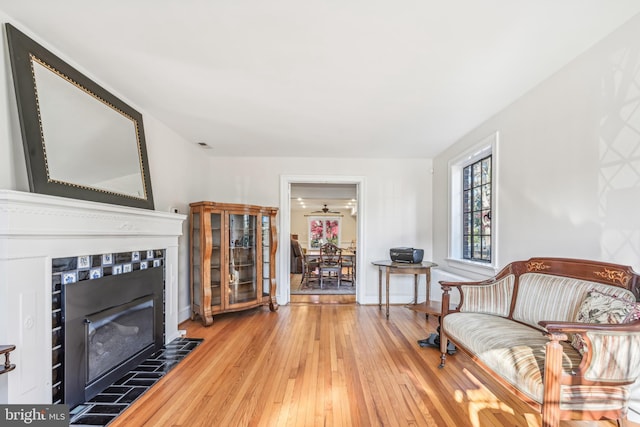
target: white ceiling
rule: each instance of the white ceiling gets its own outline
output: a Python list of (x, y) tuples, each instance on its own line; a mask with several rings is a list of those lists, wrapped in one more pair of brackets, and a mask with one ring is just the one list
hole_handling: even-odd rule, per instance
[(292, 183), (290, 188), (291, 202), (291, 209), (295, 211), (304, 211), (309, 213), (323, 209), (325, 207), (331, 211), (339, 210), (347, 212), (353, 210), (357, 204), (358, 192), (357, 185), (353, 184), (299, 183)]
[(140, 109), (163, 122), (193, 143), (204, 141), (214, 148), (203, 152), (213, 156), (427, 157), (433, 156), (529, 90), (640, 11), (639, 0), (337, 0), (317, 1), (281, 0), (114, 0), (98, 2), (83, 0), (0, 0), (0, 9), (12, 18), (12, 23), (80, 67)]

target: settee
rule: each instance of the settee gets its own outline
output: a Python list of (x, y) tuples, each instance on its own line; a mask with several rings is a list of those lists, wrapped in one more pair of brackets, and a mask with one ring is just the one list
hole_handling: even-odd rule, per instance
[[(540, 413), (543, 427), (557, 427), (561, 419), (577, 419), (586, 420), (615, 419), (620, 424), (626, 417), (630, 396), (630, 388), (640, 373), (640, 317), (637, 301), (640, 290), (640, 277), (630, 267), (592, 261), (555, 258), (533, 258), (509, 264), (492, 279), (478, 282), (440, 282), (443, 291), (440, 346), (441, 354), (440, 368), (445, 368), (447, 345), (451, 342), (460, 350), (468, 355), (502, 384)], [(451, 296), (456, 289), (459, 294), (459, 304), (451, 306)]]

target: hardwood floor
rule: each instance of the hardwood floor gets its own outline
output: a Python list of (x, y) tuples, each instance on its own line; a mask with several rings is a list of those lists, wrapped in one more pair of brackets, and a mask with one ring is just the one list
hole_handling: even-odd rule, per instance
[(342, 295), (320, 294), (315, 294), (313, 295), (290, 295), (290, 304), (356, 304), (356, 295)]
[[(200, 337), (206, 340), (181, 363), (112, 423), (109, 427), (154, 426), (456, 426), (540, 426), (540, 417), (494, 382), (461, 353), (448, 357), (446, 369), (438, 370), (439, 353), (436, 349), (420, 348), (416, 341), (434, 330), (433, 318), (427, 323), (423, 314), (413, 312), (401, 306), (392, 306), (389, 320), (374, 306), (361, 306), (354, 304), (293, 304), (281, 307), (275, 314), (264, 308), (217, 316), (212, 326), (205, 328), (200, 323), (188, 321), (181, 325), (189, 337)], [(561, 426), (614, 426), (612, 422), (562, 422)]]

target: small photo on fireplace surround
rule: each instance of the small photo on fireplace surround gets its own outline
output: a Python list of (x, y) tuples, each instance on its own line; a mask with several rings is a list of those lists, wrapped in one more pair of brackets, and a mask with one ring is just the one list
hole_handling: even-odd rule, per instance
[(65, 284), (75, 283), (77, 280), (77, 272), (73, 271), (74, 272), (67, 272), (63, 273), (62, 278), (62, 283)]
[(88, 268), (90, 267), (90, 256), (79, 256), (78, 259), (77, 266), (79, 269)]

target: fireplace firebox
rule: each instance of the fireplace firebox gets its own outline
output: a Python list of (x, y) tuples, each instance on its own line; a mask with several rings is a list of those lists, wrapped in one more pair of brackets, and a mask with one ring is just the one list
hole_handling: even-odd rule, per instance
[(64, 363), (64, 402), (70, 407), (88, 401), (164, 345), (164, 335), (164, 279), (163, 268), (148, 268), (121, 274), (106, 276), (93, 280), (80, 281), (63, 285)]

